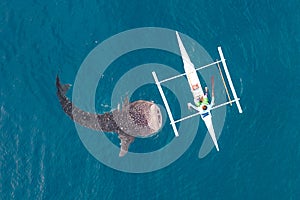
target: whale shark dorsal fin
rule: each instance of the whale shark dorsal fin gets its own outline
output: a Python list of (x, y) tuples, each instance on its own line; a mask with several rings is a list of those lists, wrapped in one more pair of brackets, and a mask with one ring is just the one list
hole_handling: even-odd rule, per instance
[(129, 104), (129, 100), (127, 95), (126, 95), (123, 101), (122, 108), (122, 109), (126, 108)]
[(119, 134), (119, 136), (118, 136), (121, 141), (120, 144), (120, 148), (119, 157), (123, 157), (126, 153), (127, 154), (130, 144), (134, 141), (135, 138), (133, 136), (127, 135)]

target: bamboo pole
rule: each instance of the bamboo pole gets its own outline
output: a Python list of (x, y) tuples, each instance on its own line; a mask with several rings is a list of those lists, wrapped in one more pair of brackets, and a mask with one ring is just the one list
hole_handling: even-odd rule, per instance
[(222, 80), (222, 81), (224, 85), (227, 96), (230, 102), (230, 106), (232, 106), (231, 98), (230, 97), (227, 86), (226, 85), (222, 72), (220, 67), (219, 62), (217, 63), (218, 67)]

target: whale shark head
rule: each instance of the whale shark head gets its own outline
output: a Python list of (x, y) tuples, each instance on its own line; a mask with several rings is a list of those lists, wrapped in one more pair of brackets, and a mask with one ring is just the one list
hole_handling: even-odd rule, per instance
[(162, 117), (160, 109), (156, 104), (154, 104), (150, 106), (150, 117), (148, 121), (148, 126), (156, 132), (161, 128), (162, 124)]

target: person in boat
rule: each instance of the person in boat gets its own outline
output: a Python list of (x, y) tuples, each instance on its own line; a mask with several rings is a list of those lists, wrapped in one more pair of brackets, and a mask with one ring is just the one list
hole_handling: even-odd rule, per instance
[(189, 109), (192, 108), (200, 112), (201, 113), (205, 113), (209, 112), (212, 107), (214, 104), (214, 95), (212, 95), (211, 103), (209, 103), (208, 96), (208, 89), (209, 88), (205, 87), (205, 94), (199, 98), (200, 97), (195, 98), (194, 101), (196, 106), (192, 105), (194, 104), (188, 103), (188, 107)]
[[(201, 100), (200, 96), (198, 96), (194, 98), (194, 102), (197, 107), (199, 107), (201, 103), (200, 104)], [(199, 86), (197, 83), (196, 85), (192, 85), (193, 92), (194, 91), (199, 90)]]

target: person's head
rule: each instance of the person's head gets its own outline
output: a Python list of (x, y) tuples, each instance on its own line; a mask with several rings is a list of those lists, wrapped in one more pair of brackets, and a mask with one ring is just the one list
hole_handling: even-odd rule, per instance
[(202, 108), (203, 110), (207, 110), (207, 106), (205, 105), (203, 105)]

